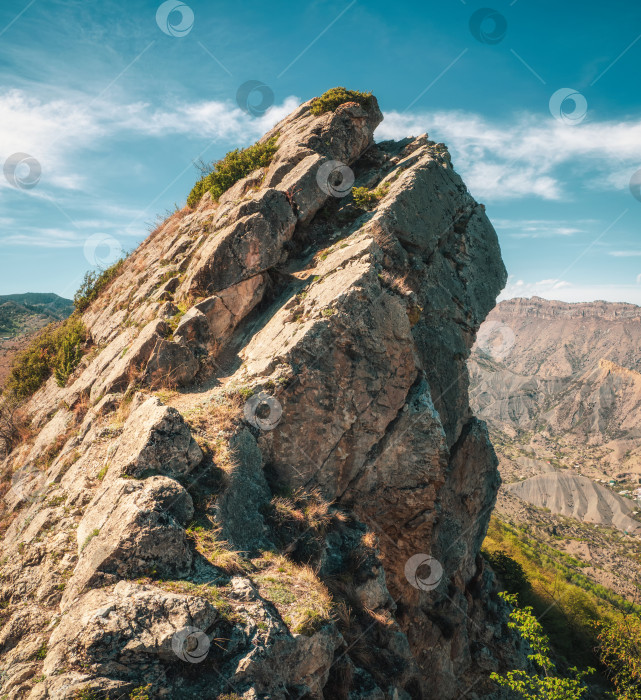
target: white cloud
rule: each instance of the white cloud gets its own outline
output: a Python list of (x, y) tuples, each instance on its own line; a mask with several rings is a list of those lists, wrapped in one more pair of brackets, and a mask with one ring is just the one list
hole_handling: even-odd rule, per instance
[[(565, 196), (564, 179), (558, 171), (563, 165), (581, 168), (583, 185), (621, 189), (627, 187), (631, 176), (638, 168), (637, 154), (641, 149), (641, 121), (583, 123), (577, 126), (566, 125), (552, 118), (523, 114), (511, 122), (490, 121), (477, 114), (455, 111), (443, 111), (401, 114), (392, 110), (375, 132), (377, 140), (403, 138), (430, 130), (432, 137), (446, 142), (455, 159), (455, 164), (475, 196), (495, 200), (532, 197), (555, 201)], [(212, 100), (157, 106), (142, 102), (93, 101), (84, 94), (68, 93), (56, 99), (39, 98), (14, 88), (0, 94), (0, 158), (4, 159), (16, 152), (26, 152), (39, 160), (49, 183), (63, 189), (81, 189), (85, 182), (74, 166), (83, 153), (98, 148), (114, 136), (131, 133), (154, 139), (177, 135), (244, 145), (256, 139), (300, 104), (299, 98), (290, 96), (258, 118), (253, 118), (232, 102)], [(571, 235), (558, 229), (557, 235)]]
[(609, 254), (614, 257), (636, 257), (641, 256), (641, 250), (617, 250), (615, 251), (610, 251)]
[[(243, 145), (256, 139), (300, 104), (299, 98), (290, 96), (258, 118), (253, 118), (231, 102), (217, 101), (204, 101), (159, 108), (140, 102), (125, 104), (103, 101), (92, 102), (86, 95), (70, 93), (56, 100), (39, 99), (20, 90), (15, 89), (0, 93), (0, 157), (2, 164), (11, 155), (18, 152), (26, 153), (37, 159), (48, 182), (58, 188), (73, 190), (83, 188), (83, 177), (74, 170), (74, 164), (83, 153), (98, 148), (112, 137), (122, 134), (138, 134), (148, 137), (158, 138), (175, 135), (232, 142)], [(28, 192), (42, 197), (42, 186)], [(8, 183), (1, 177), (0, 184), (9, 187)]]
[(578, 228), (577, 224), (592, 224), (596, 222), (589, 220), (570, 221), (564, 220), (525, 220), (503, 219), (494, 219), (493, 224), (496, 229), (514, 238), (547, 238), (559, 236), (571, 236), (578, 233), (585, 233), (587, 229), (583, 226)]
[(497, 200), (533, 196), (551, 200), (559, 199), (567, 194), (559, 168), (569, 166), (579, 169), (584, 186), (592, 188), (626, 189), (630, 178), (639, 167), (638, 154), (641, 149), (641, 120), (592, 122), (571, 126), (547, 116), (524, 114), (510, 122), (491, 122), (479, 115), (457, 111), (437, 111), (432, 113), (413, 114), (387, 113), (376, 134), (377, 140), (396, 139), (427, 132), (433, 140), (443, 140), (448, 146), (455, 160), (455, 164), (475, 196)]

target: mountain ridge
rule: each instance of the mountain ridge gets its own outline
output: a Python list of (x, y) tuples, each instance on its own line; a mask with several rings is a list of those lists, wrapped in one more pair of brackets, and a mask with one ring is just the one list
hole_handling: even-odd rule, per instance
[[(358, 94), (323, 111), (315, 100), (303, 104), (258, 141), (278, 143), (272, 158), (214, 198), (211, 191), (167, 219), (125, 260), (80, 317), (87, 332), (63, 358), (78, 359), (65, 381), (51, 375), (23, 407), (32, 432), (2, 462), (6, 494), (0, 596), (8, 602), (0, 643), (7, 656), (2, 692), (38, 692), (42, 698), (63, 698), (86, 689), (119, 695), (148, 685), (153, 695), (181, 698), (214, 697), (232, 690), (239, 697), (310, 698), (454, 699), (473, 686), (477, 695), (497, 697), (489, 671), (529, 665), (517, 636), (506, 627), (509, 613), (489, 565), (479, 554), (499, 485), (496, 458), (483, 423), (470, 413), (466, 360), (478, 329), (507, 278), (494, 228), (452, 167), (448, 149), (424, 136), (375, 144), (372, 135), (382, 116), (374, 96)], [(185, 655), (196, 648), (204, 658), (196, 670), (185, 665)], [(36, 647), (44, 658), (23, 666)]]

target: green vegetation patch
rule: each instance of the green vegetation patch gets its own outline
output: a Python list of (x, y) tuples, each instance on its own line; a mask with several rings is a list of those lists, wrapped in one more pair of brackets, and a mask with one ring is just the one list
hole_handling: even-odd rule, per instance
[(221, 195), (237, 182), (248, 175), (253, 171), (269, 165), (278, 148), (277, 143), (278, 136), (275, 136), (264, 142), (260, 142), (244, 149), (236, 149), (228, 153), (220, 160), (211, 165), (211, 171), (203, 175), (193, 188), (188, 197), (187, 202), (188, 206), (192, 207), (196, 206), (206, 192), (210, 192), (214, 201), (218, 201)]
[(356, 206), (362, 209), (371, 209), (388, 193), (391, 185), (389, 181), (373, 190), (370, 190), (365, 187), (359, 187), (353, 188), (352, 193)]
[(14, 358), (6, 386), (8, 395), (20, 401), (36, 392), (53, 373), (59, 386), (63, 386), (82, 358), (84, 344), (87, 339), (87, 331), (81, 320), (76, 316), (72, 316), (60, 325), (47, 327), (32, 340), (29, 346)]
[[(641, 672), (641, 663), (634, 665), (634, 654), (623, 646), (626, 639), (634, 638), (630, 621), (639, 620), (641, 606), (630, 603), (614, 592), (590, 580), (581, 570), (587, 564), (534, 538), (525, 529), (512, 527), (492, 517), (482, 553), (490, 562), (507, 591), (513, 605), (518, 598), (518, 604), (532, 610), (541, 624), (541, 629), (549, 640), (550, 647), (566, 667), (572, 664), (585, 671), (591, 665), (596, 666), (600, 673), (602, 683), (607, 677), (615, 687), (625, 686), (630, 676), (637, 681)], [(520, 687), (521, 697), (541, 697), (526, 694), (537, 691), (526, 684)], [(641, 696), (618, 695), (627, 700), (641, 700)], [(636, 644), (641, 643), (641, 624), (636, 631)], [(563, 698), (583, 697), (569, 694), (553, 696)], [(513, 674), (507, 681), (523, 681)], [(580, 680), (579, 676), (570, 674), (571, 679)], [(577, 684), (572, 691), (577, 691), (583, 684)], [(521, 624), (514, 617), (513, 622)]]
[(82, 313), (120, 273), (127, 257), (123, 257), (105, 270), (89, 271), (85, 274), (83, 281), (74, 296), (74, 302), (75, 308)]
[(349, 90), (343, 87), (336, 87), (327, 91), (322, 95), (314, 100), (311, 107), (312, 114), (319, 115), (331, 111), (335, 111), (339, 105), (349, 102), (356, 102), (366, 109), (370, 107), (372, 103), (372, 93)]
[(526, 700), (536, 700), (540, 698), (547, 698), (559, 700), (580, 700), (585, 697), (588, 690), (582, 679), (595, 671), (591, 668), (581, 671), (574, 667), (569, 669), (570, 677), (556, 676), (556, 667), (551, 658), (551, 650), (549, 640), (531, 607), (519, 608), (517, 595), (502, 593), (502, 597), (513, 606), (508, 626), (518, 632), (523, 639), (527, 641), (532, 652), (528, 657), (539, 670), (539, 674), (535, 675), (523, 670), (508, 671), (504, 676), (493, 672), (490, 677), (500, 685), (513, 691)]
[(254, 559), (253, 563), (260, 572), (253, 576), (253, 582), (258, 586), (260, 593), (274, 604), (292, 633), (310, 636), (334, 618), (333, 601), (328, 590), (311, 567), (296, 565), (284, 556), (269, 552), (263, 552), (261, 559)]

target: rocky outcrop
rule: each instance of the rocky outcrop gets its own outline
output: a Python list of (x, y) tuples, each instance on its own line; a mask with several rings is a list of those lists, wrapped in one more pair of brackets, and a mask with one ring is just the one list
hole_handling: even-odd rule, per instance
[[(0, 597), (8, 605), (2, 610), (0, 692), (32, 698), (63, 698), (87, 688), (124, 697), (142, 686), (150, 697), (324, 698), (375, 699), (499, 697), (488, 672), (521, 663), (491, 571), (478, 554), (499, 484), (495, 457), (484, 426), (469, 410), (466, 361), (477, 331), (506, 280), (495, 231), (454, 170), (446, 148), (423, 137), (374, 144), (373, 133), (382, 117), (375, 99), (366, 107), (350, 102), (317, 117), (306, 102), (264, 137), (279, 142), (272, 164), (236, 183), (215, 203), (207, 193), (196, 208), (175, 213), (128, 258), (121, 274), (83, 314), (97, 351), (88, 355), (64, 388), (51, 381), (26, 406), (35, 429), (52, 438), (14, 450), (2, 467), (15, 497), (6, 501), (6, 531)], [(374, 193), (360, 206), (351, 195), (351, 180)]]

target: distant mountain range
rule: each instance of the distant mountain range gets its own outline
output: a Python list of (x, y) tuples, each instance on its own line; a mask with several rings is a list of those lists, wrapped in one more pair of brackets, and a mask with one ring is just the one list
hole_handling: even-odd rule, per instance
[(599, 302), (571, 304), (535, 298), (502, 301), (489, 315), (482, 328), (470, 362), (472, 404), (477, 415), (487, 421), (502, 459), (502, 474), (505, 480), (541, 472), (541, 464), (570, 469), (592, 478), (615, 478), (635, 483), (641, 476), (641, 307), (630, 304)]
[(61, 320), (69, 316), (73, 310), (73, 302), (69, 300), (52, 293), (26, 293), (22, 294), (0, 295), (0, 337), (14, 337), (39, 328), (52, 321)]

